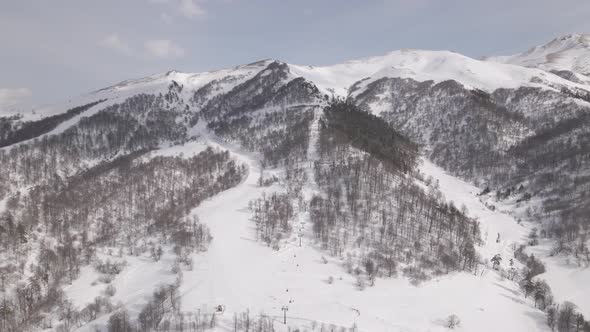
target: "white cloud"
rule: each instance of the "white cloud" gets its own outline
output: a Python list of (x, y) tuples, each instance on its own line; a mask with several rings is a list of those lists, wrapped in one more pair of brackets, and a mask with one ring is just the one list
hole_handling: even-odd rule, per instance
[(112, 34), (103, 38), (99, 43), (101, 46), (110, 49), (120, 52), (124, 54), (128, 55), (132, 53), (132, 50), (130, 46), (121, 39), (118, 35), (119, 34)]
[[(168, 5), (170, 7), (180, 15), (186, 18), (191, 19), (198, 17), (204, 16), (206, 13), (202, 6), (198, 2), (197, 0), (150, 0), (152, 3)], [(171, 22), (171, 18), (166, 12), (161, 15), (162, 20), (167, 23)]]
[(31, 89), (25, 88), (0, 88), (0, 107), (13, 106), (21, 103), (29, 99), (32, 95)]
[(144, 47), (149, 54), (153, 56), (162, 58), (177, 57), (181, 57), (185, 55), (185, 50), (171, 41), (164, 39), (159, 39), (157, 40), (149, 40), (144, 43)]
[[(151, 39), (144, 42), (144, 49), (147, 54), (154, 57), (163, 58), (181, 57), (185, 55), (185, 50), (181, 47), (170, 40), (166, 39)], [(117, 34), (111, 34), (102, 39), (99, 44), (103, 47), (119, 52), (126, 55), (137, 55), (138, 52), (127, 43), (122, 40)]]
[(202, 16), (206, 13), (205, 12), (202, 7), (195, 2), (195, 0), (179, 0), (179, 5), (178, 9), (182, 15), (186, 17), (191, 19), (195, 17)]

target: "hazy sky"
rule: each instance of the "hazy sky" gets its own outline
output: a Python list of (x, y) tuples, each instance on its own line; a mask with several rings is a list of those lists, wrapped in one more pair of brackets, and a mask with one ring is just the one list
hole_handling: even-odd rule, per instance
[(365, 56), (378, 55), (401, 48), (445, 49), (476, 57), (520, 52), (532, 46), (544, 43), (559, 35), (575, 32), (590, 32), (590, 0), (173, 0), (0, 0), (0, 108), (19, 103), (48, 103), (62, 100), (127, 79), (175, 69), (183, 71), (205, 71), (270, 58), (301, 64), (330, 64)]

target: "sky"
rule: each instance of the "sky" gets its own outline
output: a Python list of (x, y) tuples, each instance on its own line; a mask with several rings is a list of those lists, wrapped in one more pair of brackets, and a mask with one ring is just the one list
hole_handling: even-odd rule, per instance
[(297, 64), (326, 65), (362, 57), (380, 55), (396, 49), (411, 48), (454, 51), (476, 58), (488, 55), (500, 55), (518, 53), (564, 34), (590, 32), (590, 1), (584, 0), (229, 0), (0, 0), (0, 110), (54, 103), (128, 79), (142, 77), (174, 69), (189, 72), (207, 71), (270, 58)]

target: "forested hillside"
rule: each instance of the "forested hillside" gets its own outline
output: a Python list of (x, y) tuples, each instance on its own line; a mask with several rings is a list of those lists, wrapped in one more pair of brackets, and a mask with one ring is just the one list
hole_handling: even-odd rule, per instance
[[(121, 83), (93, 92), (44, 114), (20, 114), (0, 118), (0, 331), (202, 331), (207, 330), (276, 331), (279, 313), (295, 322), (285, 329), (319, 331), (477, 329), (580, 331), (589, 325), (573, 303), (564, 301), (542, 277), (551, 267), (531, 251), (543, 244), (551, 243), (551, 256), (572, 255), (579, 266), (590, 264), (588, 244), (590, 137), (590, 90), (579, 76), (475, 60), (452, 52), (407, 50), (332, 66), (298, 66), (270, 60), (204, 73), (171, 72)], [(454, 301), (434, 301), (452, 296)]]
[[(334, 255), (348, 257), (350, 273), (356, 269), (363, 270), (373, 282), (375, 276), (396, 276), (399, 270), (416, 282), (427, 279), (429, 274), (442, 274), (454, 270), (471, 270), (477, 268), (478, 258), (474, 247), (480, 240), (478, 222), (467, 217), (466, 211), (444, 201), (434, 182), (426, 189), (417, 184), (415, 177), (418, 147), (406, 138), (395, 131), (382, 119), (361, 110), (349, 102), (336, 101), (324, 109), (324, 115), (320, 121), (319, 158), (314, 164), (315, 180), (323, 192), (313, 197), (310, 203), (310, 215), (314, 233), (324, 248)], [(364, 254), (357, 258), (359, 247)]]
[(542, 222), (543, 235), (556, 240), (559, 249), (576, 253), (585, 251), (585, 245), (574, 247), (563, 243), (586, 243), (588, 225), (582, 216), (587, 215), (589, 203), (587, 194), (590, 150), (588, 140), (590, 105), (585, 99), (576, 94), (542, 90), (538, 88), (500, 89), (490, 92), (468, 89), (456, 82), (449, 81), (436, 84), (432, 82), (417, 82), (411, 79), (385, 78), (369, 84), (351, 99), (362, 108), (377, 113), (395, 128), (424, 145), (428, 157), (446, 169), (479, 185), (482, 190), (488, 188), (501, 200), (514, 196), (523, 204), (533, 203), (529, 205), (530, 217)]

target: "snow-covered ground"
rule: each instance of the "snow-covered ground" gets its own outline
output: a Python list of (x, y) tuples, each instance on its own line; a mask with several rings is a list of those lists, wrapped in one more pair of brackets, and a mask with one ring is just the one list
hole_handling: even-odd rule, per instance
[[(214, 305), (224, 304), (227, 313), (247, 310), (280, 316), (282, 306), (289, 306), (289, 316), (321, 321), (349, 327), (353, 324), (366, 331), (427, 331), (444, 330), (442, 323), (448, 315), (455, 313), (463, 320), (462, 329), (466, 331), (524, 331), (543, 330), (545, 326), (543, 313), (533, 308), (524, 298), (515, 283), (500, 278), (494, 271), (485, 271), (482, 277), (458, 272), (415, 287), (404, 278), (378, 280), (376, 286), (360, 291), (356, 289), (354, 277), (346, 273), (337, 259), (330, 259), (328, 264), (322, 263), (321, 256), (325, 254), (316, 250), (311, 240), (305, 237), (301, 248), (296, 239), (277, 252), (255, 241), (253, 227), (246, 204), (267, 189), (256, 186), (259, 173), (257, 162), (246, 157), (233, 154), (249, 165), (250, 173), (245, 182), (203, 204), (195, 211), (211, 229), (214, 239), (208, 251), (195, 257), (195, 270), (186, 274), (182, 288), (184, 310), (190, 311), (212, 309)], [(509, 216), (491, 212), (482, 205), (474, 194), (475, 188), (448, 175), (431, 163), (425, 162), (424, 172), (438, 179), (443, 193), (459, 204), (466, 204), (472, 215), (479, 218), (488, 235), (482, 254), (502, 252), (508, 254), (510, 249), (508, 244), (521, 239), (526, 231)], [(496, 244), (496, 232), (506, 235)], [(326, 282), (330, 275), (336, 280), (332, 286)]]
[[(230, 149), (232, 156), (249, 167), (248, 176), (242, 183), (204, 202), (193, 211), (210, 228), (213, 238), (207, 252), (195, 254), (193, 271), (185, 271), (180, 291), (183, 312), (212, 312), (217, 305), (225, 305), (225, 312), (218, 317), (219, 330), (229, 330), (234, 313), (249, 310), (253, 317), (262, 312), (278, 318), (274, 325), (280, 326), (281, 308), (288, 305), (288, 326), (311, 328), (313, 322), (344, 327), (358, 326), (360, 331), (445, 331), (444, 320), (451, 314), (457, 314), (462, 322), (459, 331), (548, 331), (543, 313), (526, 300), (515, 283), (501, 278), (495, 271), (487, 269), (477, 276), (466, 273), (455, 273), (415, 286), (403, 277), (395, 279), (378, 279), (375, 286), (358, 291), (355, 277), (346, 273), (341, 260), (330, 257), (316, 248), (310, 236), (304, 235), (301, 248), (296, 233), (278, 252), (255, 240), (254, 226), (248, 207), (248, 202), (264, 193), (281, 189), (277, 187), (258, 187), (257, 182), (260, 175), (259, 164), (255, 156), (223, 143), (208, 141), (209, 145)], [(507, 215), (488, 211), (475, 195), (478, 189), (449, 175), (425, 160), (420, 170), (439, 181), (442, 192), (459, 206), (464, 203), (472, 216), (479, 218), (483, 231), (487, 233), (485, 245), (480, 250), (481, 256), (498, 253), (509, 254), (511, 241), (520, 241), (526, 230)], [(171, 259), (165, 258), (158, 262), (145, 258), (126, 258), (129, 264), (113, 282), (118, 290), (113, 299), (129, 305), (131, 314), (136, 313), (159, 284), (172, 282), (173, 275), (170, 271)], [(100, 294), (101, 286), (89, 286), (97, 276), (90, 268), (86, 268), (79, 279), (65, 291), (76, 305), (82, 305)], [(79, 331), (94, 331), (94, 325), (106, 327), (106, 315)], [(501, 243), (496, 243), (496, 233), (501, 233)], [(330, 276), (335, 279), (331, 285), (327, 281)], [(328, 263), (323, 263), (322, 256), (328, 258)], [(306, 217), (302, 217), (300, 222), (307, 223)], [(304, 190), (314, 191), (311, 185)]]
[(294, 75), (303, 77), (316, 84), (318, 88), (326, 93), (344, 97), (348, 95), (349, 89), (353, 84), (362, 80), (359, 87), (354, 93), (360, 93), (364, 87), (370, 83), (382, 78), (409, 78), (419, 81), (426, 81), (431, 80), (438, 83), (447, 80), (454, 80), (470, 88), (475, 88), (490, 92), (500, 88), (515, 88), (523, 86), (533, 86), (548, 89), (553, 89), (559, 86), (567, 86), (590, 90), (589, 86), (574, 83), (542, 70), (497, 62), (476, 60), (451, 51), (436, 51), (406, 49), (391, 52), (385, 55), (350, 61), (340, 64), (328, 66), (312, 66), (290, 65), (290, 70)]
[(485, 60), (501, 63), (508, 63), (528, 67), (540, 68), (548, 71), (553, 70), (567, 70), (583, 74), (590, 74), (590, 34), (571, 34), (555, 38), (546, 44), (533, 47), (525, 52), (516, 55), (487, 57)]
[[(282, 306), (288, 306), (288, 325), (309, 328), (313, 321), (345, 327), (358, 326), (361, 331), (445, 331), (444, 320), (451, 314), (457, 314), (462, 322), (459, 331), (547, 331), (544, 314), (532, 306), (514, 282), (502, 279), (497, 272), (487, 268), (476, 276), (466, 273), (455, 273), (415, 286), (403, 277), (395, 279), (378, 279), (375, 286), (357, 290), (355, 277), (346, 273), (341, 260), (329, 257), (315, 246), (309, 231), (308, 215), (304, 212), (297, 217), (304, 235), (301, 247), (296, 231), (278, 252), (257, 241), (248, 203), (265, 192), (282, 191), (280, 187), (259, 187), (257, 183), (260, 176), (259, 158), (207, 135), (204, 123), (199, 123), (189, 134), (201, 137), (182, 146), (163, 145), (152, 155), (194, 155), (209, 146), (230, 150), (233, 157), (248, 167), (248, 176), (241, 184), (204, 202), (193, 211), (210, 228), (213, 239), (207, 251), (193, 255), (194, 269), (185, 272), (180, 289), (183, 312), (212, 312), (217, 305), (223, 305), (225, 310), (220, 319), (221, 330), (230, 324), (233, 314), (248, 310), (254, 315), (263, 312), (271, 316), (282, 316)], [(540, 84), (530, 82), (532, 77), (540, 77), (552, 84), (576, 85), (554, 75), (535, 69), (475, 60), (450, 52), (403, 50), (380, 57), (358, 60), (335, 66), (319, 67), (289, 65), (293, 77), (301, 76), (313, 82), (324, 92), (345, 96), (352, 84), (366, 77), (361, 86), (382, 77), (407, 77), (419, 80), (436, 80), (456, 79), (467, 86), (489, 90), (497, 88)], [(470, 216), (479, 219), (484, 243), (477, 250), (486, 262), (496, 253), (504, 256), (503, 266), (513, 254), (512, 244), (524, 242), (531, 226), (527, 223), (519, 224), (510, 214), (490, 210), (479, 200), (477, 188), (448, 174), (427, 160), (423, 160), (420, 171), (438, 181), (442, 193), (458, 207), (466, 205)], [(138, 93), (161, 93), (173, 79), (184, 86), (182, 97), (186, 103), (194, 91), (213, 81), (217, 82), (213, 95), (224, 92), (259, 73), (270, 61), (207, 73), (191, 74), (172, 72), (139, 80), (129, 81), (90, 94), (79, 100), (93, 101), (108, 96), (108, 101), (62, 124), (50, 134), (59, 132), (106, 105)], [(111, 300), (125, 304), (132, 315), (136, 315), (158, 285), (172, 283), (175, 277), (171, 270), (173, 257), (169, 254), (157, 263), (148, 257), (123, 256), (129, 264), (112, 282), (117, 291)], [(576, 293), (589, 275), (586, 270), (564, 267), (563, 258), (544, 259), (549, 271), (541, 276), (550, 283), (559, 300), (571, 300), (577, 303), (584, 313), (590, 314), (590, 297)], [(85, 267), (76, 282), (66, 288), (66, 294), (79, 309), (100, 294), (105, 284), (91, 285), (98, 277), (92, 267)], [(308, 172), (309, 182), (302, 192), (307, 200), (317, 189), (312, 182), (313, 173), (310, 165)], [(105, 328), (108, 316), (102, 316), (79, 331), (94, 331), (94, 325)], [(531, 248), (543, 259), (546, 255), (546, 245)], [(317, 113), (310, 142), (317, 141)], [(48, 115), (65, 111), (66, 107), (57, 107), (44, 113)], [(309, 159), (315, 160), (315, 144), (310, 144)], [(335, 280), (332, 284), (328, 283), (329, 276)], [(328, 263), (323, 262), (322, 255), (328, 258)]]
[(555, 242), (547, 239), (541, 239), (539, 245), (526, 248), (526, 252), (534, 255), (542, 260), (546, 268), (546, 272), (536, 277), (545, 280), (551, 287), (556, 301), (562, 302), (567, 301), (572, 302), (578, 306), (578, 311), (582, 313), (586, 317), (590, 316), (590, 268), (584, 265), (579, 266), (576, 261), (575, 257), (562, 255), (550, 256), (551, 250)]
[[(174, 71), (149, 76), (142, 78), (124, 81), (108, 87), (88, 93), (73, 97), (64, 102), (47, 105), (39, 105), (27, 108), (17, 107), (6, 109), (0, 108), (0, 117), (21, 114), (23, 121), (32, 121), (54, 115), (63, 113), (72, 108), (94, 102), (103, 99), (108, 99), (94, 108), (102, 109), (113, 104), (122, 102), (132, 96), (140, 94), (154, 94), (165, 93), (170, 83), (175, 81), (183, 86), (181, 97), (186, 103), (195, 91), (212, 82), (216, 83), (209, 97), (228, 92), (234, 87), (246, 81), (268, 66), (270, 59), (249, 64), (212, 71), (196, 73), (185, 73)], [(73, 124), (77, 123), (80, 117), (92, 115), (89, 110), (59, 126), (54, 133), (62, 131)]]
[[(145, 304), (149, 301), (154, 290), (159, 286), (173, 283), (176, 276), (171, 270), (175, 256), (169, 248), (157, 262), (147, 255), (136, 256), (123, 254), (120, 258), (116, 249), (109, 254), (105, 252), (97, 253), (97, 257), (104, 261), (109, 260), (113, 262), (125, 261), (126, 265), (120, 274), (116, 275), (110, 284), (115, 287), (116, 292), (110, 299), (113, 305), (123, 304), (132, 317), (136, 317)], [(98, 281), (99, 275), (91, 265), (82, 268), (80, 275), (71, 285), (64, 287), (65, 294), (75, 307), (80, 310), (93, 301), (98, 296), (105, 296), (104, 292), (108, 284)], [(88, 331), (95, 331), (95, 328), (106, 328), (110, 314), (99, 317), (95, 320), (77, 330), (81, 332)]]
[[(229, 330), (233, 314), (249, 310), (254, 317), (261, 312), (276, 318), (275, 324), (279, 325), (283, 306), (288, 306), (288, 326), (312, 328), (313, 323), (346, 327), (357, 326), (362, 331), (445, 331), (444, 320), (451, 314), (457, 314), (462, 322), (459, 331), (548, 331), (543, 312), (534, 308), (514, 282), (504, 279), (495, 271), (487, 268), (476, 276), (466, 273), (453, 273), (416, 286), (403, 277), (395, 279), (378, 279), (374, 287), (357, 290), (355, 277), (346, 273), (341, 260), (318, 250), (307, 232), (300, 247), (296, 233), (277, 251), (257, 241), (248, 203), (265, 192), (280, 191), (279, 187), (259, 187), (257, 183), (260, 173), (258, 157), (229, 144), (222, 143), (202, 132), (203, 128), (195, 128), (195, 133), (202, 134), (199, 140), (180, 147), (163, 147), (156, 155), (190, 155), (210, 146), (229, 150), (234, 158), (249, 167), (247, 178), (240, 184), (204, 202), (193, 211), (211, 230), (214, 239), (206, 252), (193, 255), (194, 269), (185, 272), (180, 290), (183, 312), (213, 312), (216, 305), (223, 305), (226, 311), (219, 316), (219, 330)], [(525, 243), (531, 224), (518, 222), (509, 214), (489, 210), (477, 195), (479, 189), (451, 175), (427, 160), (422, 160), (420, 171), (436, 180), (445, 197), (459, 207), (465, 205), (470, 216), (479, 219), (484, 243), (478, 250), (485, 261), (499, 252), (505, 258), (503, 266), (513, 254), (512, 243)], [(173, 258), (166, 256), (157, 263), (147, 257), (125, 257), (129, 264), (113, 282), (117, 290), (112, 302), (125, 304), (132, 315), (136, 315), (158, 285), (173, 282), (174, 276), (170, 271)], [(558, 300), (571, 300), (578, 304), (584, 314), (589, 307), (587, 293), (579, 293), (579, 287), (589, 276), (587, 270), (564, 265), (563, 258), (547, 258), (549, 244), (542, 243), (530, 249), (547, 264), (548, 272), (540, 276), (551, 284)], [(66, 289), (66, 293), (76, 306), (81, 307), (100, 294), (105, 285), (90, 286), (98, 277), (91, 267), (86, 267), (78, 280)], [(108, 316), (103, 316), (78, 331), (93, 331), (97, 325), (105, 328)], [(315, 120), (312, 130), (310, 158), (314, 159), (317, 124)], [(303, 191), (308, 199), (316, 189), (311, 181)], [(304, 230), (308, 227), (306, 214), (302, 213), (300, 221)], [(328, 277), (333, 277), (334, 283), (328, 284)], [(329, 258), (327, 263), (323, 263), (322, 256)]]
[[(317, 250), (309, 238), (304, 238), (302, 247), (298, 247), (298, 241), (294, 236), (290, 243), (277, 252), (256, 241), (248, 207), (249, 201), (272, 189), (258, 187), (256, 183), (260, 172), (256, 161), (246, 156), (234, 153), (236, 157), (249, 166), (249, 175), (243, 183), (202, 204), (195, 211), (210, 228), (214, 238), (207, 252), (195, 256), (195, 269), (185, 273), (181, 291), (184, 311), (211, 310), (217, 305), (225, 305), (225, 314), (247, 310), (280, 316), (282, 306), (289, 306), (288, 316), (351, 327), (354, 323), (363, 331), (427, 331), (444, 330), (442, 323), (448, 315), (455, 313), (462, 319), (464, 331), (523, 331), (542, 330), (545, 326), (543, 314), (527, 303), (515, 283), (501, 279), (494, 271), (486, 271), (482, 277), (463, 273), (456, 273), (415, 287), (403, 278), (377, 281), (377, 285), (360, 292), (355, 286), (355, 278), (346, 273), (337, 259), (330, 259), (328, 264), (322, 263), (321, 256), (325, 254)], [(498, 244), (494, 241), (488, 241), (484, 251), (496, 253), (497, 249), (508, 250), (506, 243), (518, 239), (521, 227), (509, 216), (488, 212), (471, 193), (475, 188), (453, 178), (430, 164), (426, 172), (440, 179), (443, 192), (449, 191), (458, 202), (464, 202), (490, 231), (506, 232), (506, 238)], [(331, 285), (326, 282), (330, 275), (336, 281)]]
[[(536, 206), (540, 209), (541, 201), (532, 199), (527, 205), (519, 205), (516, 200), (517, 195), (502, 202), (496, 202), (491, 193), (483, 199), (488, 202), (492, 201), (500, 212), (494, 212), (481, 205), (478, 199), (465, 200), (466, 197), (473, 196), (477, 193), (478, 189), (448, 174), (430, 162), (425, 160), (421, 170), (425, 173), (430, 174), (439, 179), (441, 187), (447, 198), (456, 202), (461, 202), (467, 206), (471, 215), (476, 216), (483, 220), (494, 220), (495, 222), (482, 223), (482, 232), (489, 245), (480, 248), (480, 253), (486, 257), (490, 257), (496, 253), (501, 253), (506, 267), (506, 258), (513, 257), (512, 243), (527, 244), (528, 235), (532, 228), (541, 228), (532, 221), (522, 221), (519, 225), (514, 221), (514, 217), (519, 217), (523, 220), (531, 219), (526, 216), (526, 207)], [(588, 282), (590, 278), (590, 268), (582, 262), (578, 262), (575, 256), (564, 254), (553, 255), (552, 250), (555, 244), (553, 239), (540, 238), (538, 245), (525, 247), (525, 253), (534, 256), (542, 261), (547, 271), (535, 277), (536, 280), (545, 280), (550, 286), (556, 303), (570, 301), (576, 305), (579, 312), (586, 316), (590, 316), (590, 289)], [(501, 233), (501, 241), (497, 245), (495, 241), (498, 233)]]
[(514, 217), (506, 213), (492, 211), (484, 205), (477, 195), (481, 190), (476, 187), (449, 174), (442, 169), (424, 158), (419, 170), (427, 176), (431, 176), (439, 182), (440, 189), (448, 201), (453, 201), (455, 205), (459, 208), (463, 205), (467, 208), (469, 216), (477, 218), (480, 223), (482, 238), (485, 242), (483, 246), (479, 248), (479, 252), (484, 259), (490, 259), (496, 254), (501, 254), (503, 258), (513, 257), (513, 250), (511, 245), (514, 243), (521, 244), (526, 242), (526, 237), (530, 229), (526, 227), (522, 224), (518, 224)]
[[(340, 64), (325, 66), (316, 66), (289, 64), (290, 71), (293, 77), (302, 77), (312, 82), (324, 93), (346, 97), (352, 84), (362, 80), (361, 87), (381, 78), (388, 77), (412, 78), (418, 81), (432, 80), (436, 82), (454, 80), (468, 87), (491, 91), (500, 88), (514, 88), (522, 86), (534, 86), (549, 89), (555, 89), (562, 86), (590, 90), (590, 86), (584, 79), (585, 84), (577, 84), (543, 70), (527, 67), (538, 67), (544, 69), (558, 69), (574, 67), (581, 73), (589, 69), (588, 44), (588, 35), (576, 36), (576, 41), (558, 42), (534, 49), (523, 54), (509, 57), (490, 57), (483, 61), (470, 58), (455, 52), (406, 49), (390, 52), (384, 55), (348, 61)], [(141, 93), (157, 94), (163, 91), (173, 80), (184, 86), (181, 96), (187, 102), (190, 98), (192, 93), (210, 83), (214, 82), (210, 97), (230, 91), (233, 87), (253, 77), (270, 64), (273, 60), (264, 60), (258, 62), (214, 71), (195, 73), (186, 73), (174, 71), (126, 81), (86, 94), (74, 97), (63, 103), (30, 107), (17, 107), (9, 109), (0, 109), (0, 116), (8, 116), (21, 113), (24, 121), (34, 120), (64, 112), (71, 108), (106, 98), (112, 103), (122, 101), (131, 96)], [(543, 61), (553, 64), (551, 68), (542, 66)]]
[[(485, 258), (500, 252), (504, 258), (513, 257), (511, 243), (525, 244), (527, 235), (535, 225), (528, 222), (517, 224), (511, 215), (524, 215), (523, 208), (518, 208), (513, 200), (509, 202), (499, 203), (498, 207), (507, 212), (493, 212), (482, 205), (476, 197), (477, 189), (466, 183), (447, 174), (439, 168), (428, 161), (424, 161), (421, 171), (438, 179), (442, 190), (447, 198), (457, 203), (461, 202), (467, 206), (471, 215), (476, 216), (480, 219), (486, 245), (480, 248), (480, 252)], [(571, 255), (552, 255), (551, 251), (555, 243), (552, 239), (540, 239), (538, 246), (526, 246), (525, 253), (533, 255), (544, 263), (546, 272), (534, 277), (540, 280), (544, 280), (550, 285), (556, 302), (570, 301), (577, 305), (577, 310), (586, 316), (590, 316), (590, 287), (587, 286), (590, 279), (590, 267), (578, 263), (575, 257)], [(501, 241), (496, 244), (495, 240), (499, 232)]]

